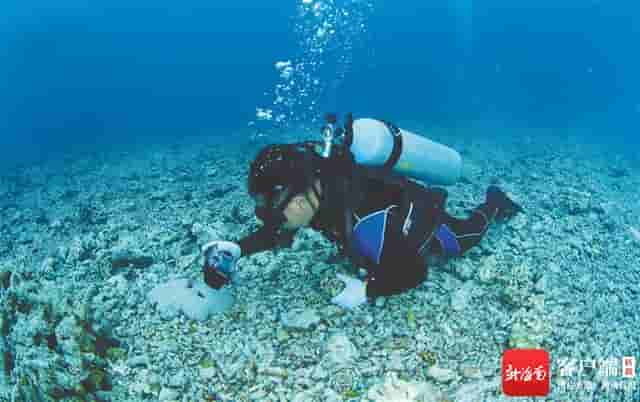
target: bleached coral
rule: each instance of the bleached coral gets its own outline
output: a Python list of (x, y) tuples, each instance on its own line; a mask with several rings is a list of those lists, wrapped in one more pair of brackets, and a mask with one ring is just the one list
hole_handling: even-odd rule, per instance
[(497, 275), (497, 265), (496, 256), (492, 255), (488, 257), (478, 269), (478, 278), (481, 283), (488, 284), (492, 283), (495, 279)]
[(505, 281), (505, 287), (503, 293), (503, 300), (508, 304), (519, 307), (525, 305), (531, 293), (534, 284), (533, 281), (533, 274), (528, 266), (524, 264), (514, 266)]
[(462, 385), (454, 394), (454, 400), (457, 402), (476, 402), (480, 400), (490, 400), (482, 397), (482, 395), (500, 389), (500, 378), (494, 378), (489, 380), (480, 380)]
[(511, 328), (511, 334), (509, 340), (509, 346), (515, 348), (540, 348), (548, 339), (551, 334), (551, 323), (541, 309), (534, 308), (530, 309), (521, 308), (515, 315), (514, 323)]
[(398, 378), (396, 372), (390, 372), (386, 374), (384, 382), (376, 385), (369, 390), (367, 397), (371, 400), (377, 402), (436, 402), (441, 400), (441, 393), (431, 385), (423, 382), (409, 381), (404, 381)]

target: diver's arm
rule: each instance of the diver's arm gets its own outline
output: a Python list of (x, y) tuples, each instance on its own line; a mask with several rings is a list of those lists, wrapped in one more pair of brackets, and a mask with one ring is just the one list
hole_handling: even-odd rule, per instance
[(387, 239), (387, 243), (384, 248), (379, 263), (369, 269), (366, 282), (366, 294), (368, 298), (374, 298), (378, 296), (387, 296), (397, 294), (420, 285), (427, 277), (427, 268), (424, 260), (416, 254), (415, 250), (410, 250), (406, 242), (402, 239)]
[(263, 226), (255, 232), (248, 235), (237, 241), (237, 243), (240, 247), (241, 251), (241, 256), (248, 256), (263, 251), (276, 248), (276, 247), (285, 248), (291, 247), (294, 237), (298, 230), (288, 231), (279, 231), (267, 226)]
[(239, 258), (243, 256), (247, 256), (258, 252), (279, 247), (291, 247), (296, 231), (279, 231), (272, 228), (262, 227), (262, 228), (236, 242), (230, 241), (213, 241), (208, 243), (203, 246), (202, 250), (204, 257), (204, 263), (203, 268), (204, 280), (207, 285), (215, 289), (219, 289), (230, 282), (232, 273), (236, 270), (236, 263)]
[(364, 281), (341, 274), (336, 276), (345, 283), (345, 289), (331, 300), (332, 302), (349, 309), (357, 307), (379, 296), (389, 296), (417, 286), (426, 278), (426, 268), (419, 258), (406, 257), (411, 254), (406, 249), (396, 253), (388, 252), (384, 260), (379, 264), (374, 264), (369, 272), (368, 278)]

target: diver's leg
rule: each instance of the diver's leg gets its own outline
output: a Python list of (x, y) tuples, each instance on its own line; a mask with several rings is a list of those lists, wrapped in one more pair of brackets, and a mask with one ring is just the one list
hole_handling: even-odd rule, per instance
[(486, 200), (471, 212), (470, 216), (465, 219), (461, 219), (454, 217), (443, 211), (440, 223), (436, 230), (431, 250), (438, 254), (449, 256), (458, 256), (463, 254), (468, 250), (479, 243), (486, 232), (491, 222), (497, 219), (504, 219), (508, 218), (523, 210), (520, 206), (507, 197), (505, 193), (496, 186), (490, 186), (487, 191)]

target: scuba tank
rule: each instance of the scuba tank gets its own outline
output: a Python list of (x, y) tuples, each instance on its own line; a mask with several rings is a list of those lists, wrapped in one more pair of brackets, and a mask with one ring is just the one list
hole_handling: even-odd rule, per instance
[(347, 115), (344, 129), (336, 127), (337, 119), (335, 115), (331, 114), (326, 117), (327, 125), (321, 129), (324, 142), (323, 157), (328, 158), (331, 154), (331, 147), (339, 141), (348, 146), (354, 157), (356, 163), (364, 166), (381, 167), (399, 175), (409, 177), (423, 181), (430, 185), (447, 185), (452, 184), (459, 180), (462, 174), (462, 159), (458, 152), (444, 145), (404, 129), (399, 128), (389, 122), (368, 118), (353, 120), (351, 113)]

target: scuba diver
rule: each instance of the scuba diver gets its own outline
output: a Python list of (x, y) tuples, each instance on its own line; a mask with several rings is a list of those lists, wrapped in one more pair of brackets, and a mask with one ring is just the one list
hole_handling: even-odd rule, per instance
[[(368, 272), (363, 280), (340, 274), (336, 274), (347, 286), (331, 301), (345, 308), (354, 308), (380, 296), (394, 295), (418, 286), (427, 278), (427, 255), (434, 254), (448, 258), (460, 256), (480, 242), (492, 221), (510, 218), (523, 209), (509, 198), (499, 187), (492, 185), (487, 188), (485, 201), (474, 209), (466, 219), (460, 219), (448, 214), (445, 209), (447, 191), (441, 187), (421, 185), (407, 176), (403, 169), (422, 170), (422, 176), (440, 182), (455, 181), (458, 177), (460, 161), (457, 152), (383, 121), (368, 119), (354, 120), (349, 114), (344, 129), (335, 129), (335, 117), (330, 116), (323, 131), (324, 141), (309, 141), (297, 143), (268, 145), (261, 150), (251, 164), (248, 179), (248, 192), (256, 203), (255, 214), (264, 224), (260, 229), (237, 241), (214, 241), (203, 246), (204, 264), (203, 271), (205, 283), (216, 290), (230, 283), (238, 258), (278, 247), (290, 247), (298, 230), (303, 227), (311, 227), (336, 245), (340, 254)], [(366, 159), (363, 155), (375, 148), (374, 136), (387, 142), (382, 166), (368, 166), (357, 161)], [(450, 179), (444, 179), (443, 168), (455, 172)]]

